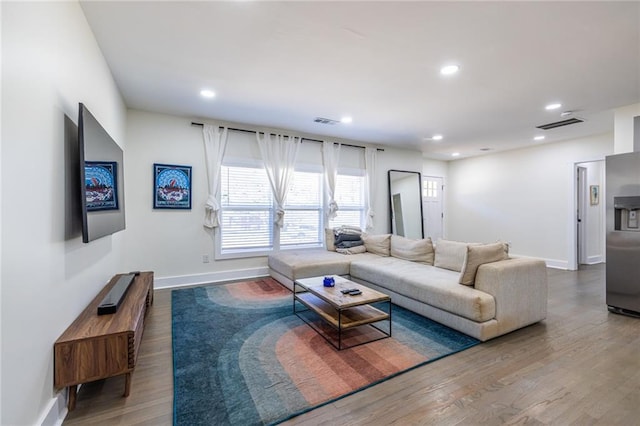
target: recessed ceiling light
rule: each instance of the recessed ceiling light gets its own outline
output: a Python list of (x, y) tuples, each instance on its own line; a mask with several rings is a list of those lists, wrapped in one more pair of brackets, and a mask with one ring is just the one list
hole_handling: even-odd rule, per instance
[(537, 141), (544, 140), (545, 138), (545, 136), (541, 135), (537, 136), (536, 135), (533, 139)]
[(560, 108), (562, 105), (559, 103), (553, 103), (545, 106), (545, 109), (548, 110), (554, 110)]
[(440, 71), (441, 74), (444, 75), (451, 75), (457, 73), (459, 70), (459, 66), (457, 65), (446, 65), (448, 66), (443, 66)]
[(459, 152), (455, 152), (451, 154), (452, 157), (456, 157), (460, 156), (460, 153)]
[(352, 117), (348, 116), (344, 116), (346, 117), (342, 117), (341, 120), (342, 123), (345, 124), (351, 123), (353, 121)]
[(435, 141), (439, 141), (443, 139), (443, 135), (439, 134), (435, 134), (437, 135), (433, 135), (431, 139)]
[(211, 98), (215, 97), (215, 92), (211, 91), (213, 90), (206, 89), (204, 89), (200, 91), (200, 95), (203, 97), (207, 98)]

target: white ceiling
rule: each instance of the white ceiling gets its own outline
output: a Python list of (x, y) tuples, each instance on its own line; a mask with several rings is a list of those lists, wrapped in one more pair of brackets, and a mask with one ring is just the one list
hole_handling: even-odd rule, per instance
[[(613, 108), (640, 102), (640, 2), (331, 2), (277, 2), (247, 1), (215, 2), (81, 2), (82, 7), (128, 107), (183, 116), (217, 119), (421, 150), (427, 157), (449, 160), (453, 151), (460, 151), (460, 158), (482, 154), (481, 147), (496, 151), (534, 145), (533, 135), (544, 134), (546, 143), (613, 130)], [(548, 131), (536, 130), (535, 126), (561, 120), (560, 112), (569, 109), (586, 122)], [(339, 120), (344, 114), (353, 116), (352, 124), (323, 125), (312, 122), (316, 116)], [(441, 65), (458, 63), (461, 72), (445, 78), (438, 73)], [(198, 96), (202, 88), (213, 89), (218, 96), (209, 101)], [(544, 111), (544, 106), (551, 102), (563, 103), (561, 111)], [(441, 142), (423, 140), (437, 132), (445, 136)]]

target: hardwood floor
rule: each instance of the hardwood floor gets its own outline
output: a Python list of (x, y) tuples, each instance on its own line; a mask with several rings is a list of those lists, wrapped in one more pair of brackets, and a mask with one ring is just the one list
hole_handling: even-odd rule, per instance
[[(458, 425), (495, 424), (540, 425), (640, 425), (640, 319), (608, 313), (605, 303), (604, 265), (595, 265), (573, 272), (549, 269), (549, 299), (547, 320), (490, 341), (401, 375), (378, 385), (290, 420), (286, 425), (359, 425), (418, 424)], [(170, 290), (158, 290), (155, 295), (132, 384), (131, 394), (127, 399), (121, 396), (124, 383), (121, 377), (84, 385), (78, 393), (77, 408), (67, 416), (64, 425), (172, 425), (172, 376)]]

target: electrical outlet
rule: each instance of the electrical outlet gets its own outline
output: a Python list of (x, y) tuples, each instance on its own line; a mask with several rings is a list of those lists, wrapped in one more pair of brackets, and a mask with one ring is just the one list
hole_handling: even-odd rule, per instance
[(209, 263), (210, 261), (209, 255), (207, 254), (203, 254), (202, 257), (202, 262), (205, 263)]

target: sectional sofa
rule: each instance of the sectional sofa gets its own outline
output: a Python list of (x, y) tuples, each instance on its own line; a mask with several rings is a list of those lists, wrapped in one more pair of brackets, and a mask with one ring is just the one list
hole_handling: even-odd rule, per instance
[(480, 244), (440, 240), (434, 245), (430, 239), (412, 240), (394, 235), (369, 235), (363, 234), (365, 253), (343, 254), (324, 249), (284, 251), (270, 255), (268, 261), (270, 275), (291, 290), (296, 279), (335, 274), (347, 277), (354, 281), (390, 295), (394, 303), (481, 340), (485, 341), (545, 319), (547, 310), (547, 275), (545, 262), (537, 259), (508, 257), (508, 246), (502, 243)]

